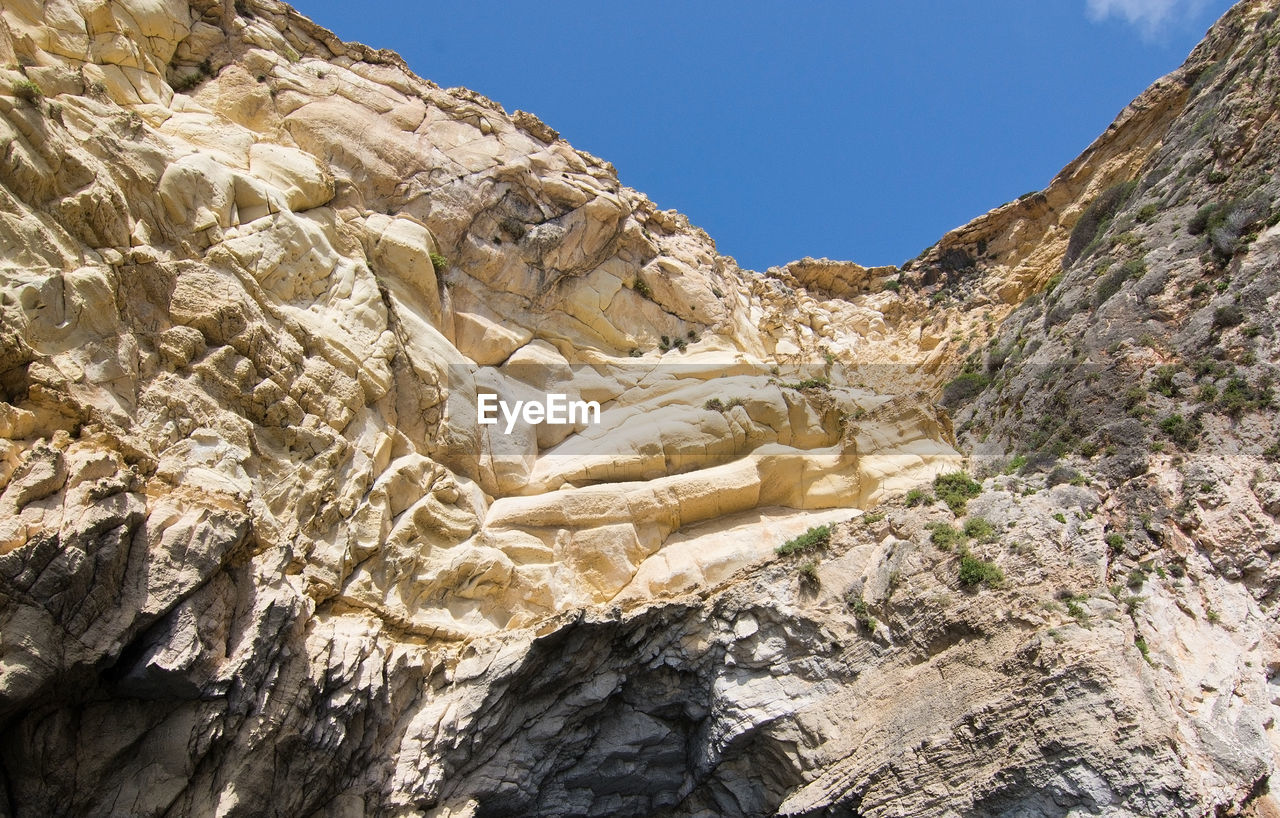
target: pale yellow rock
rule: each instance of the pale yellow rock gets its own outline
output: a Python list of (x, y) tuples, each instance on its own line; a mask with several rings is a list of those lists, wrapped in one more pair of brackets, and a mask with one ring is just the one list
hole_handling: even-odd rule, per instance
[(454, 343), (465, 356), (483, 366), (501, 366), (515, 350), (528, 343), (532, 337), (531, 331), (518, 327), (513, 328), (486, 315), (468, 312), (454, 312)]
[(726, 581), (736, 572), (754, 564), (774, 557), (774, 547), (803, 533), (810, 527), (850, 518), (850, 512), (845, 509), (797, 514), (792, 509), (766, 508), (725, 516), (687, 527), (666, 542), (661, 550), (641, 564), (630, 584), (616, 597), (622, 602), (682, 593)]
[(255, 143), (249, 152), (249, 170), (250, 174), (267, 182), (283, 192), (288, 207), (295, 212), (302, 211), (327, 204), (334, 196), (334, 183), (332, 178), (314, 158), (298, 150), (284, 146), (265, 143)]
[(393, 276), (425, 303), (428, 319), (438, 327), (442, 322), (439, 289), (431, 254), (437, 252), (437, 245), (429, 229), (412, 219), (403, 217), (387, 220), (378, 219), (370, 222), (370, 229), (375, 235), (371, 260), (384, 275)]
[[(684, 217), (619, 184), (611, 165), (565, 145), (548, 127), (465, 90), (442, 91), (412, 76), (396, 60), (354, 47), (279, 9), (157, 0), (37, 4), (5, 3), (8, 48), (37, 66), (67, 112), (53, 127), (18, 109), (1, 126), (23, 159), (24, 189), (65, 203), (62, 222), (52, 223), (25, 204), (3, 215), (6, 322), (31, 346), (34, 398), (8, 418), (5, 469), (16, 474), (31, 439), (95, 419), (171, 490), (244, 499), (262, 543), (291, 543), (294, 589), (312, 601), (336, 600), (420, 633), (456, 638), (486, 634), (615, 597), (647, 565), (644, 584), (664, 591), (720, 580), (742, 562), (729, 551), (693, 567), (683, 558), (652, 562), (684, 527), (768, 507), (767, 522), (739, 532), (762, 543), (776, 536), (787, 512), (857, 508), (955, 461), (947, 429), (924, 396), (884, 425), (902, 432), (846, 434), (841, 419), (876, 401), (822, 355), (833, 348), (851, 360), (869, 348), (897, 350), (891, 304), (865, 300), (887, 272), (828, 262), (798, 263), (779, 275), (813, 291), (789, 291), (780, 280), (743, 272)], [(600, 404), (600, 423), (479, 425), (477, 394), (533, 402), (550, 392)], [(42, 153), (56, 145), (65, 161), (93, 169), (91, 188), (73, 185)], [(167, 82), (193, 72), (207, 58), (214, 72), (177, 95)], [(800, 393), (784, 384), (820, 375), (832, 378), (832, 389)]]

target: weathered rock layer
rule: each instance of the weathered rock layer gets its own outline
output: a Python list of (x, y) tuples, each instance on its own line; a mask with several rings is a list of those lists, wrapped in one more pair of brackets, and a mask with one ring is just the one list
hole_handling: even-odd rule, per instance
[[(1275, 762), (1273, 569), (1280, 478), (1265, 451), (1277, 432), (1264, 393), (1274, 327), (1265, 309), (1274, 295), (1274, 43), (1280, 32), (1271, 3), (1241, 2), (1177, 73), (1159, 82), (1045, 190), (961, 227), (901, 270), (808, 259), (760, 274), (742, 270), (684, 217), (654, 205), (532, 115), (415, 77), (395, 55), (340, 41), (278, 2), (4, 0), (0, 4), (0, 315), (0, 815), (178, 815), (1182, 815), (1272, 807), (1265, 786)], [(1210, 451), (1152, 452), (1139, 416), (1087, 449), (1062, 448), (1038, 416), (1083, 424), (1060, 389), (1095, 384), (1088, 367), (1044, 370), (1118, 344), (1132, 373), (1193, 355), (1207, 320), (1246, 375), (1225, 420), (1197, 420), (1226, 442)], [(600, 424), (515, 424), (511, 432), (477, 422), (478, 395), (517, 400), (550, 392), (602, 404)], [(933, 398), (960, 371), (944, 397), (962, 419), (961, 446), (991, 473), (965, 508), (902, 493), (962, 464), (949, 418)], [(1146, 242), (1150, 272), (1114, 286), (1152, 311), (1144, 325), (1089, 288), (1103, 256), (1124, 263)], [(887, 509), (837, 526), (826, 549), (779, 561), (773, 548), (809, 528), (887, 503)], [(1171, 286), (1195, 275), (1233, 299), (1178, 311)], [(1207, 241), (1174, 230), (1226, 181)], [(1162, 352), (1137, 333), (1154, 321), (1176, 336)], [(1191, 484), (1224, 486), (1218, 501), (1188, 499)]]

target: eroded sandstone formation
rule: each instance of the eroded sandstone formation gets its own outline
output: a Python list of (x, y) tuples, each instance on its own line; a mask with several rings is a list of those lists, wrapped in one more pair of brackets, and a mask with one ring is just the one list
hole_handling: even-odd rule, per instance
[[(1179, 71), (1154, 85), (1045, 190), (974, 220), (899, 270), (808, 258), (761, 274), (740, 269), (705, 233), (621, 184), (608, 163), (572, 148), (537, 117), (416, 77), (395, 55), (344, 42), (271, 0), (0, 0), (0, 196), (0, 789), (0, 815), (139, 815), (1185, 815), (1276, 808), (1266, 793), (1276, 739), (1271, 672), (1279, 666), (1271, 582), (1277, 500), (1266, 348), (1254, 349), (1242, 405), (1200, 423), (1229, 444), (1198, 453), (1169, 425), (1179, 451), (1152, 452), (1140, 418), (1117, 418), (1091, 449), (1064, 447), (1035, 418), (1071, 421), (1072, 397), (1052, 391), (1100, 381), (1060, 365), (1118, 343), (1136, 377), (1195, 354), (1205, 322), (1232, 333), (1224, 359), (1275, 336), (1266, 306), (1274, 294), (1274, 4), (1248, 0), (1232, 11)], [(1251, 310), (1247, 327), (1218, 302), (1140, 316), (1185, 334), (1162, 350), (1141, 340), (1139, 320), (1095, 295), (1100, 259), (1122, 264), (1150, 244), (1143, 300), (1178, 300), (1170, 283), (1205, 278)], [(602, 404), (600, 425), (480, 425), (477, 394), (514, 400), (555, 391)], [(963, 465), (989, 472), (966, 509), (923, 496), (932, 477)], [(779, 560), (774, 548), (819, 523), (837, 523), (826, 547)], [(1174, 229), (1214, 196), (1225, 210), (1193, 236)], [(1175, 516), (1191, 486), (1213, 483), (1222, 497)], [(1046, 313), (1045, 288), (1079, 306)], [(939, 393), (961, 420), (959, 447)]]

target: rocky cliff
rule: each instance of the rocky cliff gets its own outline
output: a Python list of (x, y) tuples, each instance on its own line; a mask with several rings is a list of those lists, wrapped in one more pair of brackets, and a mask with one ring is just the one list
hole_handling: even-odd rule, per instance
[[(396, 55), (345, 42), (271, 0), (0, 0), (0, 316), (0, 814), (15, 815), (1133, 815), (1274, 814), (1276, 668), (1277, 428), (1272, 398), (1280, 183), (1275, 182), (1278, 13), (1273, 2), (1242, 1), (1175, 73), (1157, 83), (1046, 188), (961, 227), (901, 269), (808, 259), (760, 273), (743, 270), (684, 218), (622, 185), (610, 164), (572, 148), (537, 117), (416, 77)], [(600, 423), (483, 425), (480, 397), (511, 401), (552, 393), (601, 404)]]

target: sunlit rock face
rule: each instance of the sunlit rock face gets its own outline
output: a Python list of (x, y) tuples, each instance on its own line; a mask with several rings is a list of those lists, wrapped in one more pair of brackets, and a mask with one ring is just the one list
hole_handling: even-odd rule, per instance
[[(1088, 302), (1074, 323), (1035, 320), (1041, 293), (1065, 266), (1067, 294), (1087, 287), (1070, 234), (1101, 193), (1180, 153), (1227, 150), (1256, 176), (1275, 126), (1259, 114), (1273, 87), (1271, 4), (1241, 3), (1181, 70), (1153, 87), (1045, 190), (960, 227), (901, 270), (810, 258), (762, 273), (742, 270), (705, 233), (621, 184), (609, 163), (574, 149), (535, 116), (415, 77), (395, 55), (343, 42), (280, 3), (155, 0), (0, 0), (0, 399), (0, 815), (914, 815), (1198, 815), (1218, 809), (1273, 809), (1263, 786), (1274, 764), (1272, 568), (1280, 480), (1261, 452), (1271, 424), (1259, 397), (1239, 425), (1209, 426), (1244, 447), (1117, 469), (1129, 450), (1072, 461), (1073, 474), (1006, 467), (1007, 456), (1040, 446), (998, 392), (1015, 383), (1046, 418), (1077, 407), (1053, 404), (1036, 355), (1079, 356), (1103, 322), (1141, 323)], [(1268, 209), (1238, 231), (1223, 268), (1269, 298), (1275, 259)], [(1149, 266), (1180, 271), (1205, 248), (1168, 238), (1174, 214), (1127, 225), (1159, 251)], [(966, 466), (991, 472), (965, 511), (924, 496), (933, 477)], [(1192, 481), (1230, 486), (1187, 528), (1166, 520)], [(1209, 183), (1169, 179), (1144, 186), (1145, 198), (1185, 209)], [(597, 409), (558, 424), (512, 410), (553, 396)], [(826, 545), (786, 558), (774, 550), (815, 526), (830, 525)], [(1206, 87), (1221, 100), (1219, 133), (1201, 125)], [(964, 559), (1001, 568), (1005, 579), (971, 583)], [(1157, 319), (1195, 327), (1191, 310), (1170, 310)], [(961, 412), (960, 447), (940, 395)], [(963, 367), (970, 388), (941, 390)], [(968, 526), (960, 546), (937, 531)]]

